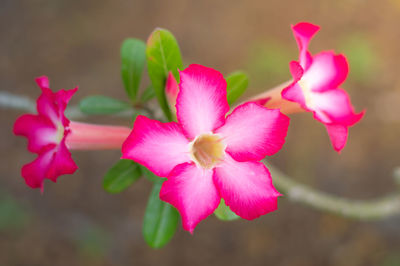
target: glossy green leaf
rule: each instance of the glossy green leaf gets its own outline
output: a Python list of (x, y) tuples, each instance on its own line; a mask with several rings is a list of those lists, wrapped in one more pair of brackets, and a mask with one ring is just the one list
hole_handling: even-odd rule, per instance
[(183, 65), (180, 50), (177, 42), (175, 38), (168, 30), (158, 28), (153, 31), (148, 40), (147, 43), (146, 53), (148, 69), (148, 73), (155, 91), (157, 98), (162, 109), (167, 118), (170, 120), (172, 119), (171, 111), (169, 109), (165, 94), (165, 83), (170, 70), (179, 82), (179, 76), (178, 69), (182, 69)]
[(121, 192), (127, 188), (137, 180), (141, 177), (142, 173), (139, 165), (131, 160), (123, 159), (115, 164), (106, 174), (103, 181), (103, 186), (106, 191), (113, 194)]
[(152, 99), (156, 96), (155, 91), (152, 85), (149, 85), (143, 92), (141, 95), (140, 101), (143, 103), (144, 103)]
[(118, 113), (122, 111), (130, 109), (131, 107), (129, 103), (112, 98), (105, 96), (99, 95), (94, 96), (90, 96), (85, 98), (80, 101), (79, 107), (82, 113), (93, 115), (112, 114)]
[(146, 44), (141, 40), (130, 38), (124, 41), (121, 47), (121, 74), (125, 89), (131, 101), (135, 101), (137, 93), (140, 83), (146, 59)]
[(249, 79), (248, 80), (248, 76), (244, 73), (240, 71), (238, 71), (231, 74), (226, 78), (227, 84), (227, 98), (229, 105), (231, 105), (236, 102), (239, 97), (244, 93), (247, 88)]
[(155, 183), (151, 192), (145, 214), (143, 224), (143, 234), (144, 238), (148, 245), (154, 248), (160, 248), (169, 242), (173, 236), (176, 230), (179, 218), (179, 215), (176, 209), (171, 205), (167, 203), (160, 200), (159, 195), (162, 183)]
[(225, 203), (223, 199), (221, 199), (221, 201), (218, 207), (214, 212), (215, 216), (221, 220), (228, 221), (235, 220), (239, 218), (241, 218), (234, 213), (233, 213)]

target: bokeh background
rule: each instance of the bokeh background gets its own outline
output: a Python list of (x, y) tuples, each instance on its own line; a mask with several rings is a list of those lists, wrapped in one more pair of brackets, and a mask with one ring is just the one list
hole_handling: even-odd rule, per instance
[[(44, 74), (50, 76), (52, 89), (81, 87), (71, 102), (76, 105), (81, 98), (93, 94), (103, 94), (121, 99), (125, 97), (120, 75), (119, 47), (126, 37), (146, 38), (155, 27), (164, 27), (173, 32), (179, 42), (185, 63), (197, 63), (215, 68), (226, 74), (239, 69), (246, 71), (250, 77), (248, 96), (265, 90), (289, 79), (288, 62), (297, 58), (297, 48), (289, 26), (300, 21), (308, 21), (321, 25), (322, 29), (310, 46), (311, 52), (330, 49), (347, 54), (350, 64), (350, 75), (343, 87), (348, 91), (357, 110), (367, 109), (365, 118), (351, 129), (347, 146), (340, 155), (333, 151), (324, 127), (313, 120), (310, 114), (293, 115), (287, 142), (282, 151), (271, 161), (298, 181), (336, 195), (360, 199), (371, 199), (397, 190), (392, 178), (393, 169), (400, 164), (400, 77), (399, 73), (400, 43), (400, 0), (278, 1), (222, 1), (88, 0), (82, 1), (60, 0), (0, 0), (0, 90), (36, 98), (40, 94), (33, 78)], [(356, 266), (400, 266), (400, 219), (395, 217), (378, 222), (359, 222), (316, 211), (304, 206), (289, 202), (284, 197), (279, 200), (279, 210), (254, 221), (221, 222), (212, 216), (198, 225), (193, 236), (179, 228), (170, 244), (159, 250), (153, 250), (146, 246), (141, 234), (141, 224), (151, 184), (143, 178), (121, 194), (109, 195), (102, 188), (103, 174), (119, 159), (120, 151), (94, 152), (74, 152), (73, 156), (80, 168), (74, 175), (61, 177), (57, 184), (46, 182), (44, 194), (28, 188), (20, 176), (20, 167), (35, 157), (26, 151), (26, 140), (12, 136), (12, 124), (21, 112), (1, 109), (0, 168), (0, 265), (58, 266), (65, 265), (208, 265)], [(130, 125), (129, 121), (91, 117), (88, 121)]]

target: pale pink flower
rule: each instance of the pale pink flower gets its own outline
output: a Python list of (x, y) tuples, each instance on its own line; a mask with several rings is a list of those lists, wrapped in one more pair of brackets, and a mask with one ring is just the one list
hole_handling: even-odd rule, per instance
[(284, 143), (290, 119), (276, 110), (267, 109), (255, 103), (246, 103), (239, 106), (226, 117), (229, 107), (226, 96), (226, 82), (221, 73), (213, 69), (198, 65), (191, 65), (180, 73), (179, 93), (176, 102), (177, 118), (178, 122), (163, 123), (141, 116), (137, 117), (132, 131), (122, 147), (122, 158), (131, 159), (145, 166), (160, 177), (168, 177), (161, 187), (160, 198), (176, 207), (182, 216), (183, 228), (192, 232), (198, 223), (214, 212), (223, 198), (232, 211), (241, 217), (250, 220), (277, 209), (277, 197), (281, 195), (274, 187), (268, 169), (259, 161), (268, 155), (272, 155), (279, 151)]

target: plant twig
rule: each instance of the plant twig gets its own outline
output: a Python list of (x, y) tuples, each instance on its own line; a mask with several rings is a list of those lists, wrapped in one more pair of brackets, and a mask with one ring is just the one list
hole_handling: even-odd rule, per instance
[(365, 201), (363, 200), (353, 200), (327, 194), (316, 190), (295, 181), (274, 167), (269, 164), (267, 164), (272, 176), (274, 184), (281, 193), (291, 201), (300, 203), (309, 206), (318, 210), (329, 212), (350, 218), (361, 220), (377, 220), (386, 218), (391, 216), (400, 215), (400, 194), (396, 194), (377, 199)]
[[(12, 109), (17, 110), (26, 111), (30, 113), (36, 113), (36, 102), (27, 97), (18, 95), (5, 91), (0, 91), (0, 107), (7, 109)], [(69, 106), (65, 112), (66, 116), (70, 119), (82, 119), (88, 116), (81, 112), (78, 106)], [(141, 106), (137, 108), (141, 113), (151, 118), (155, 119), (159, 119), (161, 117), (155, 117), (157, 113), (153, 110), (148, 107)], [(134, 110), (128, 110), (114, 115), (117, 116), (131, 118), (134, 116), (135, 112)]]

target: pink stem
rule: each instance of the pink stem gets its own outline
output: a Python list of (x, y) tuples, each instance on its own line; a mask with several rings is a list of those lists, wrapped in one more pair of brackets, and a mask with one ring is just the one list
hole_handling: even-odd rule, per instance
[(99, 125), (76, 122), (71, 121), (69, 125), (70, 131), (66, 138), (66, 144), (69, 149), (80, 150), (99, 150), (116, 149), (120, 149), (125, 139), (127, 138), (131, 131), (131, 129), (127, 127), (119, 126)]
[(263, 105), (268, 108), (275, 109), (275, 108), (279, 108), (282, 113), (287, 114), (291, 114), (295, 113), (304, 112), (304, 109), (297, 103), (286, 100), (282, 98), (281, 94), (282, 90), (288, 86), (292, 81), (288, 81), (286, 82), (281, 84), (276, 87), (255, 96), (250, 99), (250, 101), (255, 101)]

